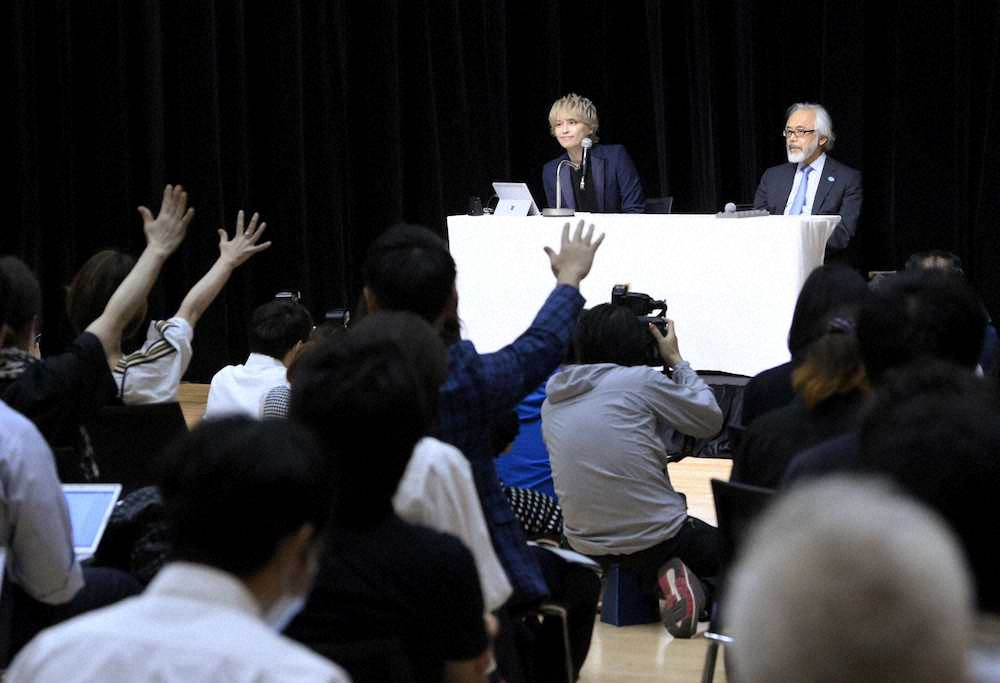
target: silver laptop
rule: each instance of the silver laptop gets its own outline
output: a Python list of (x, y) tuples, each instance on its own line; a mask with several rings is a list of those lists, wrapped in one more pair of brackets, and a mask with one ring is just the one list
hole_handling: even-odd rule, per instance
[(527, 185), (523, 183), (503, 182), (494, 182), (493, 186), (498, 198), (498, 202), (493, 215), (516, 216), (539, 215), (540, 213)]
[(97, 549), (122, 489), (121, 484), (64, 484), (62, 487), (67, 504), (72, 529), (74, 550), (78, 559), (84, 560), (93, 556)]

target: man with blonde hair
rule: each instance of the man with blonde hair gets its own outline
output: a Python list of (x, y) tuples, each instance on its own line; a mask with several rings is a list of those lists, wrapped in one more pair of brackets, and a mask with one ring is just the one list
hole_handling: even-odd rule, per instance
[(940, 519), (925, 507), (880, 483), (871, 480), (832, 478), (794, 489), (763, 516), (745, 543), (746, 552), (735, 568), (724, 608), (729, 632), (733, 637), (732, 662), (741, 683), (942, 683), (964, 681), (966, 649), (971, 634), (973, 615), (969, 575), (956, 540)]

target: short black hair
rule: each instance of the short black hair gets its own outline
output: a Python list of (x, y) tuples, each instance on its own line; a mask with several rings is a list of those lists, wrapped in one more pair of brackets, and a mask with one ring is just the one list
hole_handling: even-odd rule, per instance
[(21, 330), (27, 324), (41, 314), (42, 298), (40, 285), (33, 271), (19, 258), (9, 255), (0, 258), (0, 268), (6, 279), (8, 290), (5, 320), (8, 326), (13, 330)]
[(788, 336), (788, 348), (793, 358), (801, 358), (810, 344), (827, 333), (830, 319), (845, 315), (851, 316), (852, 311), (861, 305), (868, 295), (868, 288), (860, 274), (843, 264), (832, 263), (823, 265), (813, 270), (805, 281), (797, 299)]
[(963, 278), (938, 271), (915, 271), (902, 273), (886, 280), (861, 308), (857, 329), (859, 344), (867, 375), (876, 384), (888, 369), (906, 365), (918, 359), (944, 359), (967, 369), (974, 369), (980, 357), (987, 323), (987, 317), (978, 297)]
[(627, 367), (644, 365), (652, 334), (633, 312), (625, 307), (612, 304), (601, 304), (581, 313), (574, 330), (573, 345), (576, 351), (576, 361), (581, 364), (612, 363)]
[(428, 433), (436, 414), (440, 386), (447, 377), (447, 351), (429, 324), (413, 313), (380, 311), (363, 319), (343, 334), (324, 340), (301, 357), (292, 386), (289, 417), (312, 429), (331, 462), (336, 495), (335, 520), (341, 526), (365, 525), (391, 509), (391, 501), (417, 441)]
[(945, 271), (960, 275), (964, 274), (961, 258), (952, 252), (940, 249), (933, 249), (912, 253), (905, 264), (905, 270), (910, 271), (921, 270), (925, 269), (925, 262), (930, 259), (937, 261), (941, 261), (948, 265)]
[(257, 307), (252, 314), (249, 333), (249, 347), (251, 352), (263, 354), (281, 360), (299, 342), (305, 342), (310, 336), (313, 326), (312, 318), (308, 310), (297, 302), (282, 299), (270, 301)]
[(444, 241), (427, 227), (409, 224), (398, 224), (385, 231), (369, 248), (363, 267), (364, 284), (377, 299), (380, 309), (411, 311), (433, 324), (445, 309), (454, 289), (456, 274), (455, 263)]
[(980, 607), (994, 613), (1000, 612), (1000, 562), (995, 553), (995, 543), (1000, 534), (1000, 506), (996, 506), (1000, 480), (1000, 406), (994, 384), (948, 362), (930, 361), (888, 371), (868, 407), (861, 431), (861, 460), (867, 469), (888, 476), (910, 493), (944, 517), (961, 541), (976, 579)]
[(279, 420), (257, 421), (245, 416), (234, 416), (206, 421), (171, 445), (159, 462), (159, 485), (164, 500), (166, 517), (172, 535), (176, 559), (208, 565), (241, 577), (253, 576), (267, 565), (283, 540), (307, 524), (315, 528), (318, 537), (326, 525), (332, 504), (330, 477), (325, 459), (310, 435), (300, 427)]

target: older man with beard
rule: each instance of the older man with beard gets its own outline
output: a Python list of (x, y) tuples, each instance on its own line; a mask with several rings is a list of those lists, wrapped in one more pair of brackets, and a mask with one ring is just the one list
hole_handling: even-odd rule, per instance
[(822, 105), (811, 103), (796, 103), (789, 108), (785, 126), (782, 132), (785, 141), (788, 163), (767, 169), (762, 177), (755, 196), (754, 208), (767, 209), (771, 214), (786, 215), (840, 215), (841, 219), (827, 243), (827, 258), (842, 254), (856, 232), (862, 204), (862, 185), (860, 172), (836, 161), (827, 154), (833, 147), (835, 137), (830, 116)]

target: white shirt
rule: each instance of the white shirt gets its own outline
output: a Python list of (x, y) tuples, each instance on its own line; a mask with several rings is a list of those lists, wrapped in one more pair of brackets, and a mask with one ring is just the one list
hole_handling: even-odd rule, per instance
[(280, 360), (263, 354), (251, 353), (244, 365), (225, 366), (212, 378), (207, 400), (205, 418), (212, 418), (230, 414), (244, 414), (256, 418), (260, 417), (263, 397), (272, 388), (279, 385), (287, 385), (286, 368)]
[(42, 632), (17, 656), (6, 676), (8, 683), (20, 681), (39, 683), (126, 682), (189, 683), (348, 682), (348, 677), (339, 667), (299, 644), (272, 631), (262, 620), (258, 604), (246, 587), (232, 575), (203, 565), (173, 562), (162, 570), (143, 594), (81, 616)]
[[(802, 210), (802, 215), (811, 215), (815, 196), (821, 180), (827, 154), (823, 153), (809, 165), (813, 170), (810, 172), (806, 189), (806, 200)], [(791, 191), (788, 197), (784, 211), (784, 215), (789, 215), (790, 209), (796, 195), (803, 176), (803, 165), (800, 164), (796, 171)]]
[(453, 535), (465, 544), (474, 557), (487, 611), (492, 611), (503, 605), (512, 594), (512, 587), (494, 551), (468, 461), (457, 448), (433, 438), (425, 437), (415, 447), (393, 501), (396, 512), (403, 520)]
[(32, 422), (0, 401), (0, 546), (6, 547), (6, 571), (8, 579), (19, 586), (34, 599), (50, 604), (61, 604), (70, 600), (83, 585), (82, 574), (74, 552), (71, 525), (64, 495), (56, 472), (54, 456), (46, 442)]
[(177, 400), (177, 392), (180, 381), (187, 369), (192, 356), (192, 342), (194, 330), (185, 318), (175, 317), (167, 320), (150, 322), (146, 340), (140, 349), (120, 358), (111, 372), (118, 388), (119, 396), (126, 405), (134, 405), (173, 402)]

